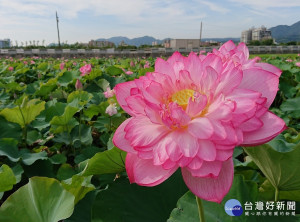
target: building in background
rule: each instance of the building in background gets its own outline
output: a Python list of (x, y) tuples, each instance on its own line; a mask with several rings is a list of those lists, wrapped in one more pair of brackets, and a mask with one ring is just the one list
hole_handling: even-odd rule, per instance
[(11, 47), (11, 43), (10, 39), (5, 39), (1, 40), (0, 38), (0, 48), (7, 48)]
[(170, 39), (168, 39), (163, 42), (163, 46), (166, 48), (170, 48)]
[(203, 47), (212, 46), (220, 46), (221, 44), (222, 43), (212, 40), (205, 40), (207, 41), (202, 41), (201, 43), (201, 47), (202, 47), (205, 46)]
[(157, 42), (159, 41), (154, 41), (153, 43), (152, 41), (152, 46), (157, 46), (162, 45)]
[(90, 47), (94, 47), (105, 48), (113, 47), (116, 45), (113, 43), (108, 41), (92, 40), (91, 41), (90, 40), (88, 44)]
[(252, 31), (252, 40), (257, 40), (259, 41), (267, 39), (272, 39), (271, 33), (272, 32), (265, 27), (263, 25), (262, 27), (255, 29)]
[(171, 39), (170, 42), (170, 48), (177, 49), (183, 48), (187, 49), (191, 49), (200, 47), (200, 39)]
[(241, 37), (240, 41), (246, 43), (246, 44), (251, 42), (249, 41), (260, 41), (268, 39), (272, 39), (271, 30), (268, 30), (266, 27), (262, 26), (259, 28), (254, 28), (254, 27), (248, 30), (246, 30), (241, 33)]
[(123, 39), (119, 44), (118, 46), (125, 47), (129, 45), (125, 43)]
[(246, 43), (246, 44), (250, 42), (251, 40), (252, 42), (252, 29), (248, 29), (250, 30), (246, 30), (241, 33), (241, 37), (240, 41)]
[(170, 48), (178, 50), (179, 49), (195, 49), (201, 47), (216, 46), (220, 46), (221, 44), (222, 43), (212, 40), (200, 41), (200, 39), (172, 39), (164, 42), (164, 47), (166, 48)]

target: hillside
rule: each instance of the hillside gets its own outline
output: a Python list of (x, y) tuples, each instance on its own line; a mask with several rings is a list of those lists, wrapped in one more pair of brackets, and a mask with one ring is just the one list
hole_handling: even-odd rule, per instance
[(112, 42), (116, 45), (119, 45), (123, 40), (125, 44), (138, 46), (142, 45), (150, 45), (153, 43), (151, 42), (158, 41), (156, 42), (161, 43), (164, 41), (162, 40), (156, 39), (152, 37), (148, 36), (141, 37), (130, 39), (126, 37), (120, 36), (116, 37), (112, 37), (107, 39), (101, 38), (100, 38), (96, 40), (103, 41), (108, 41)]
[(279, 25), (275, 27), (270, 28), (271, 32), (272, 32), (272, 36), (276, 41), (277, 42), (285, 42), (296, 41), (300, 41), (300, 21), (298, 21), (298, 22), (290, 26), (286, 25)]
[[(164, 40), (156, 39), (153, 37), (149, 36), (139, 37), (131, 39), (121, 36), (117, 36), (119, 37), (112, 37), (107, 39), (101, 38), (100, 38), (96, 40), (103, 41), (108, 41), (112, 42), (116, 45), (119, 45), (121, 41), (123, 41), (127, 44), (130, 45), (134, 45), (138, 47), (138, 46), (143, 45), (150, 45), (155, 41), (159, 44), (170, 38), (162, 39)], [(225, 42), (229, 40), (233, 40), (235, 42), (239, 42), (240, 38), (203, 38), (202, 41), (210, 41), (210, 40), (224, 43)]]

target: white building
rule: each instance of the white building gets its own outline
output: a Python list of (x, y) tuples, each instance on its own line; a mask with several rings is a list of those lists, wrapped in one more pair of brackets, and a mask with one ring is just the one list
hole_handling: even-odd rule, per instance
[(260, 41), (266, 39), (270, 39), (272, 38), (271, 33), (271, 31), (269, 30), (267, 30), (267, 28), (263, 26), (262, 27), (255, 29), (252, 31), (252, 40), (256, 40)]
[(241, 39), (240, 41), (245, 43), (249, 43), (252, 39), (252, 29), (248, 29), (250, 30), (246, 30), (241, 33)]
[(153, 41), (155, 42), (152, 42), (152, 46), (155, 46), (160, 45), (157, 41)]
[(0, 48), (7, 48), (11, 46), (11, 42), (10, 39), (5, 39), (1, 40), (0, 38)]
[(259, 28), (252, 28), (248, 30), (242, 32), (241, 35), (241, 42), (249, 43), (250, 41), (255, 40), (260, 41), (266, 39), (272, 39), (271, 32), (271, 31), (266, 28), (267, 27), (262, 26)]

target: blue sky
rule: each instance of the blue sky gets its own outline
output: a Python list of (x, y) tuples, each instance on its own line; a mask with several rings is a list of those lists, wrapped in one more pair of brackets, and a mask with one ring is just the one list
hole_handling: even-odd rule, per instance
[(257, 27), (263, 25), (268, 28), (283, 24), (291, 25), (300, 20), (300, 0), (219, 0), (215, 1), (203, 0), (83, 0), (0, 0), (0, 39), (8, 38), (19, 43), (33, 40), (46, 43), (57, 42), (55, 11), (58, 11), (61, 41), (70, 43), (79, 42), (87, 42), (92, 39), (105, 38), (116, 36), (126, 36), (130, 38), (139, 37), (147, 35), (160, 39), (167, 38), (199, 38), (200, 22), (203, 21), (203, 38), (224, 37), (240, 37), (241, 31), (248, 29), (253, 26)]

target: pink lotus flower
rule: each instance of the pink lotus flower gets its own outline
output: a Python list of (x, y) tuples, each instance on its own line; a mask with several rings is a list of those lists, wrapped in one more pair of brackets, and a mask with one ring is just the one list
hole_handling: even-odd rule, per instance
[(107, 90), (103, 93), (106, 98), (110, 98), (114, 96), (115, 94), (115, 92), (113, 88), (112, 91), (110, 87), (107, 87)]
[(91, 71), (91, 64), (87, 64), (85, 65), (80, 68), (81, 76), (83, 76), (88, 75)]
[(300, 67), (300, 62), (298, 62), (294, 64), (297, 66)]
[(133, 72), (129, 70), (127, 71), (123, 68), (122, 67), (123, 72), (128, 75), (132, 75), (133, 73)]
[(289, 62), (293, 62), (293, 60), (291, 59), (287, 59), (284, 61)]
[(135, 65), (133, 61), (131, 59), (130, 63), (130, 67), (134, 67)]
[(75, 85), (76, 90), (82, 89), (83, 87), (81, 81), (78, 79), (77, 78)]
[(134, 74), (133, 73), (133, 72), (129, 70), (125, 72), (125, 74), (130, 75)]
[(218, 49), (204, 57), (199, 57), (193, 52), (186, 58), (176, 51), (167, 61), (157, 58), (155, 65), (155, 72), (149, 73), (136, 80), (119, 84), (115, 87), (116, 97), (121, 107), (132, 117), (123, 122), (116, 131), (113, 138), (113, 144), (126, 152), (126, 169), (130, 182), (145, 186), (154, 186), (163, 182), (180, 167), (185, 183), (194, 194), (203, 199), (220, 203), (231, 187), (234, 172), (232, 155), (235, 147), (239, 145), (247, 146), (262, 144), (270, 140), (287, 128), (284, 121), (268, 110), (276, 95), (281, 71), (272, 65), (262, 63), (258, 63), (254, 60), (248, 60), (249, 53), (245, 44), (240, 44), (237, 48), (232, 42), (228, 42)]
[(26, 61), (22, 62), (26, 65), (29, 63)]
[(65, 63), (61, 63), (60, 66), (60, 70), (63, 70), (65, 66)]
[(14, 69), (14, 68), (10, 66), (8, 69), (9, 71), (13, 71)]
[[(281, 70), (274, 66), (267, 63), (256, 63), (262, 60), (261, 59), (260, 57), (256, 57), (252, 59), (249, 59), (249, 52), (247, 47), (244, 43), (240, 43), (237, 47), (233, 42), (234, 41), (228, 41), (228, 42), (221, 46), (219, 50), (213, 49), (213, 53), (209, 53), (208, 52), (208, 57), (209, 57), (213, 56), (210, 54), (213, 54), (219, 56), (224, 64), (225, 65), (233, 62), (235, 66), (241, 65), (241, 69), (244, 70), (248, 70), (252, 68), (256, 68), (255, 69), (259, 68), (272, 73), (279, 77), (281, 74)], [(277, 94), (274, 94), (274, 98), (275, 96)]]
[(257, 62), (260, 62), (262, 60), (261, 57), (256, 57), (253, 59)]
[(149, 68), (150, 66), (149, 62), (147, 60), (144, 66), (144, 68)]
[(30, 64), (35, 64), (35, 61), (31, 60)]
[(116, 113), (117, 115), (117, 111), (116, 104), (114, 103), (112, 104), (110, 104), (106, 109), (105, 113), (106, 113), (111, 116), (115, 115)]

